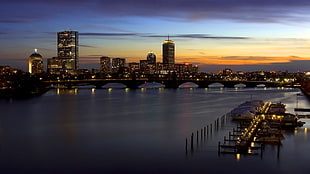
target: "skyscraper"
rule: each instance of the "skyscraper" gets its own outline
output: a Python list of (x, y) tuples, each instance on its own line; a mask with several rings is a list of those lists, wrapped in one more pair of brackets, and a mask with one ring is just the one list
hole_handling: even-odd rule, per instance
[(76, 31), (63, 31), (57, 33), (57, 48), (58, 58), (61, 59), (62, 59), (63, 65), (63, 69), (66, 70), (77, 70), (78, 68), (78, 60), (79, 54), (78, 45), (78, 32)]
[(39, 54), (37, 49), (35, 49), (33, 54), (30, 55), (28, 59), (28, 67), (29, 73), (34, 74), (39, 74), (43, 72), (43, 60), (41, 55)]
[(162, 54), (163, 56), (163, 63), (166, 64), (174, 64), (175, 62), (175, 46), (174, 41), (170, 40), (168, 35), (168, 40), (166, 40), (164, 41), (162, 47), (163, 45), (163, 50), (162, 48), (163, 54)]
[(155, 64), (156, 62), (156, 56), (153, 51), (150, 51), (147, 55), (147, 59), (148, 63)]
[(105, 74), (109, 74), (111, 71), (111, 58), (106, 56), (102, 56), (100, 59), (100, 71)]

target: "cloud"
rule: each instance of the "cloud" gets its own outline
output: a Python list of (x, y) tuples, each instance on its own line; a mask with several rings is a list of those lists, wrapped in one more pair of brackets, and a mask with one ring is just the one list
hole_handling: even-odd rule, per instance
[(250, 39), (247, 37), (238, 37), (222, 36), (215, 36), (200, 34), (185, 34), (181, 35), (177, 35), (176, 37), (187, 38), (193, 38), (208, 39)]
[(8, 20), (2, 19), (1, 21), (0, 19), (0, 23), (4, 23), (15, 24), (22, 23), (26, 23), (29, 21), (27, 20), (19, 20), (21, 19), (17, 20), (12, 19)]
[[(270, 60), (277, 60), (280, 58), (273, 57), (257, 56), (224, 56), (226, 57), (221, 57), (218, 59), (223, 60), (231, 60), (246, 61), (265, 61), (263, 62)], [(282, 58), (282, 57), (280, 59), (284, 60)]]
[(81, 65), (90, 64), (95, 65), (91, 68), (97, 67), (99, 66), (100, 58), (98, 57), (79, 57), (79, 62)]
[(84, 58), (87, 58), (100, 57), (104, 56), (102, 55), (87, 55), (89, 56)]
[(80, 44), (79, 46), (82, 47), (93, 48), (97, 48), (95, 46), (87, 45)]
[[(167, 38), (167, 35), (153, 35), (142, 33), (131, 33), (127, 32), (123, 33), (119, 32), (121, 33), (79, 33), (80, 36), (89, 36), (108, 37), (121, 37), (134, 36), (141, 37), (158, 38)], [(251, 39), (247, 37), (241, 37), (223, 36), (214, 36), (206, 34), (177, 34), (175, 35), (170, 35), (170, 38), (181, 38), (200, 39), (221, 39), (219, 40), (226, 39), (240, 40), (247, 39)], [(54, 34), (56, 33), (52, 33), (48, 32), (48, 34)]]
[(118, 28), (106, 26), (100, 25), (87, 24), (89, 25), (84, 25), (80, 27), (84, 28), (89, 29), (104, 30), (118, 32), (131, 32), (131, 31)]
[[(1, 2), (0, 13), (0, 21), (5, 22), (21, 22), (28, 18), (25, 22), (37, 19), (44, 19), (68, 11), (69, 6), (71, 15), (80, 14), (82, 10), (84, 15), (100, 15), (101, 18), (120, 17), (155, 17), (174, 18), (189, 22), (194, 21), (208, 19), (215, 19), (232, 20), (240, 22), (285, 23), (308, 22), (308, 10), (310, 6), (310, 1), (306, 0), (167, 0), (158, 0), (154, 1), (142, 0), (90, 0), (86, 1), (80, 0), (55, 0), (51, 1), (27, 0), (13, 0), (9, 1)], [(15, 9), (13, 14), (10, 9)]]
[(173, 18), (179, 18), (188, 21), (193, 21), (207, 19), (218, 19), (233, 20), (243, 22), (260, 22), (269, 23), (293, 21), (299, 18), (298, 22), (306, 19), (302, 18), (307, 14), (307, 10), (310, 6), (310, 2), (305, 0), (251, 0), (216, 0), (218, 1), (210, 0), (157, 0), (155, 4), (153, 1), (137, 0), (108, 0), (104, 1), (101, 1), (102, 13), (106, 15), (131, 16), (157, 16)]
[(80, 36), (135, 36), (138, 34), (132, 33), (79, 33)]
[[(215, 36), (204, 34), (178, 34), (176, 35), (170, 35), (171, 38), (188, 38), (205, 39), (250, 39), (247, 37), (238, 37), (222, 36)], [(156, 37), (163, 38), (167, 38), (167, 35), (146, 35), (142, 37), (153, 37), (158, 38)]]

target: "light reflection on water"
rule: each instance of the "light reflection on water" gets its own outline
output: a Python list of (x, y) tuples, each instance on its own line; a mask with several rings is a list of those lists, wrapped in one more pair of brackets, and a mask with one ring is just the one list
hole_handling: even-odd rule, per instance
[[(296, 105), (296, 94), (301, 92), (297, 89), (269, 88), (241, 88), (237, 90), (226, 88), (218, 89), (214, 88), (164, 89), (113, 89), (74, 89), (70, 90), (60, 89), (53, 90), (38, 98), (10, 102), (0, 101), (2, 113), (0, 119), (0, 142), (1, 146), (0, 159), (2, 171), (41, 173), (90, 173), (95, 172), (120, 173), (223, 173), (250, 170), (254, 173), (291, 173), (308, 173), (309, 166), (299, 161), (310, 161), (308, 135), (310, 120), (304, 118), (306, 125), (290, 132), (286, 132), (278, 156), (278, 148), (273, 146), (267, 146), (263, 156), (225, 155), (217, 155), (217, 143), (222, 140), (235, 125), (228, 120), (228, 124), (215, 130), (197, 144), (192, 152), (185, 153), (185, 138), (189, 138), (192, 132), (198, 131), (206, 125), (214, 124), (215, 119), (223, 115), (247, 100), (262, 100), (285, 103), (289, 112), (293, 112)], [(303, 96), (298, 96), (298, 106), (310, 109), (309, 101)]]

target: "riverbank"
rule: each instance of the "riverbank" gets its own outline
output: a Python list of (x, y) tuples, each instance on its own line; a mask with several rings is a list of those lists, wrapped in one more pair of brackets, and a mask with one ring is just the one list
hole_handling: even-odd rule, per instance
[(42, 87), (40, 88), (33, 88), (29, 89), (21, 88), (12, 88), (0, 89), (0, 99), (9, 99), (13, 98), (14, 99), (18, 99), (34, 97), (39, 96), (50, 90), (49, 88)]

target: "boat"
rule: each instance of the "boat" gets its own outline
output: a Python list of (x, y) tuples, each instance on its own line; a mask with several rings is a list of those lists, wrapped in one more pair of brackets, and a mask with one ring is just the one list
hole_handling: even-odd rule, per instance
[(279, 103), (275, 103), (270, 105), (270, 107), (268, 111), (268, 114), (272, 114), (279, 115), (284, 114), (286, 110), (285, 107), (286, 107), (285, 104), (284, 104), (280, 102)]
[(231, 112), (231, 117), (235, 120), (244, 120), (253, 119), (255, 117), (255, 113), (252, 112), (247, 110), (236, 110)]
[(253, 119), (258, 111), (259, 113), (261, 109), (261, 108), (264, 104), (263, 101), (259, 100), (254, 100), (252, 101), (248, 101), (244, 103), (239, 105), (238, 107), (231, 111), (231, 117), (236, 120), (251, 119)]

